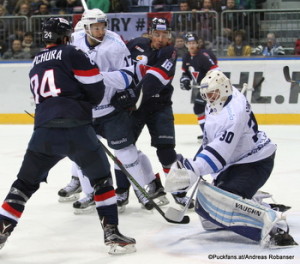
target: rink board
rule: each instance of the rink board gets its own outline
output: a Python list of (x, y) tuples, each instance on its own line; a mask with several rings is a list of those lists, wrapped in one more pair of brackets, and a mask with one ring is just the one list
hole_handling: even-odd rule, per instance
[[(287, 64), (290, 68), (290, 72), (292, 79), (300, 80), (299, 58), (288, 58), (252, 58), (230, 59), (220, 59), (219, 64), (220, 68), (229, 76), (231, 81), (237, 88), (241, 88), (244, 83), (248, 83), (249, 89), (255, 87), (254, 91), (248, 90), (246, 96), (250, 103), (259, 123), (264, 124), (300, 124), (300, 114), (299, 99), (300, 87), (298, 83), (290, 83), (285, 80), (283, 73), (283, 67)], [(27, 124), (33, 122), (32, 118), (24, 112), (34, 113), (35, 106), (32, 95), (29, 88), (29, 79), (28, 74), (32, 63), (25, 62), (3, 63), (0, 63), (1, 80), (0, 99), (0, 124)], [(177, 64), (175, 76), (173, 82), (174, 89), (173, 100), (173, 108), (176, 124), (197, 124), (197, 119), (193, 113), (192, 92), (180, 90), (179, 81), (181, 74), (181, 59)], [(263, 76), (264, 82), (257, 86)]]

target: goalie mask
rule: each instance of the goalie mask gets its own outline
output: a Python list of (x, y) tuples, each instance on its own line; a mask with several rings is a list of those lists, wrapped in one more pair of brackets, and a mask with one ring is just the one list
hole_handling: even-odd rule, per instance
[(223, 108), (228, 98), (228, 97), (232, 95), (232, 86), (230, 81), (221, 71), (217, 70), (210, 70), (202, 80), (201, 83), (200, 88), (200, 92), (203, 99), (206, 100), (212, 110), (215, 114), (220, 112)]
[(42, 39), (47, 45), (48, 43), (63, 44), (69, 41), (72, 32), (72, 28), (70, 24), (66, 19), (62, 18), (56, 18), (50, 18), (42, 24)]
[(108, 20), (106, 14), (102, 11), (100, 9), (94, 8), (95, 9), (87, 10), (85, 11), (82, 16), (81, 21), (86, 31), (86, 33), (89, 37), (98, 42), (102, 42), (102, 41), (92, 35), (91, 30), (91, 25), (93, 24), (100, 23), (104, 23), (104, 30), (105, 30), (108, 24)]

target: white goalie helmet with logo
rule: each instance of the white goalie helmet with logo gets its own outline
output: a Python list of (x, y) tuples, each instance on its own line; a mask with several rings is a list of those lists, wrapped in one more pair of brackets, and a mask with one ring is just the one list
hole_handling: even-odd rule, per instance
[(92, 24), (99, 23), (104, 23), (106, 28), (108, 24), (108, 19), (106, 14), (101, 10), (97, 8), (93, 8), (95, 9), (86, 10), (83, 14), (81, 20), (82, 24), (84, 27), (88, 35), (93, 38), (91, 32), (90, 27)]
[(200, 86), (200, 92), (203, 99), (206, 100), (212, 110), (215, 114), (219, 113), (223, 108), (228, 98), (228, 97), (232, 95), (232, 86), (230, 81), (221, 71), (217, 70), (212, 70), (208, 72), (207, 72), (206, 76), (202, 79)]

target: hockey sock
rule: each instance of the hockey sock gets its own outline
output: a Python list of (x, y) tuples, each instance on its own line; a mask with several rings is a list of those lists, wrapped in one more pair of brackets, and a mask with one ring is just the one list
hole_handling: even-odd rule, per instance
[(202, 132), (204, 131), (205, 118), (205, 114), (198, 114), (197, 116), (197, 120)]
[(26, 202), (27, 202), (32, 195), (32, 194), (38, 190), (39, 186), (39, 184), (35, 185), (31, 185), (19, 179), (17, 179), (12, 185), (10, 190), (3, 203), (0, 209), (0, 214), (13, 220), (17, 223), (20, 217), (21, 217), (25, 207)]
[[(115, 154), (116, 156), (121, 162), (126, 169), (134, 178), (139, 184), (139, 185), (144, 186), (148, 183), (147, 181), (147, 177), (145, 176), (141, 167), (141, 165), (138, 158), (138, 153), (135, 145), (131, 145), (127, 147), (120, 150), (115, 150)], [(134, 189), (138, 189), (137, 188), (134, 184), (132, 185)]]
[(130, 188), (130, 184), (129, 180), (128, 180), (126, 175), (119, 169), (115, 168), (115, 174), (117, 189), (118, 190), (122, 189), (125, 190)]
[(94, 198), (96, 205), (96, 209), (100, 219), (104, 227), (107, 224), (118, 225), (118, 213), (117, 208), (115, 191), (112, 185), (112, 179), (110, 178), (111, 179), (105, 178), (107, 179), (102, 179), (95, 185), (95, 189)]
[(143, 173), (147, 179), (147, 185), (155, 179), (155, 175), (153, 171), (153, 169), (151, 163), (149, 159), (142, 151), (138, 151), (138, 156), (143, 172)]

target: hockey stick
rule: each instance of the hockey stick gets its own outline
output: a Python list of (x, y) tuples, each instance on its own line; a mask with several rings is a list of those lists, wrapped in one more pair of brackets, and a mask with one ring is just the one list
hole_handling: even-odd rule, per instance
[[(183, 217), (180, 221), (173, 220), (166, 217), (166, 215), (160, 208), (153, 200), (145, 190), (145, 189), (141, 187), (138, 183), (133, 177), (126, 169), (123, 165), (109, 150), (101, 141), (100, 139), (99, 141), (100, 143), (107, 155), (114, 161), (116, 165), (118, 165), (121, 170), (128, 178), (128, 179), (132, 181), (133, 183), (138, 189), (152, 204), (157, 211), (162, 215), (164, 219), (171, 223), (180, 224), (187, 224), (191, 221), (190, 220), (188, 216)], [(25, 110), (24, 109), (25, 113), (26, 113), (33, 118), (35, 117)]]
[(299, 85), (300, 81), (292, 80), (291, 77), (290, 73), (289, 66), (284, 66), (283, 70), (284, 76), (287, 82), (294, 83), (298, 83)]
[(85, 1), (86, 0), (81, 0), (82, 5), (85, 11), (88, 10), (88, 7)]
[(25, 109), (24, 112), (34, 119), (34, 116), (27, 111)]
[(165, 217), (175, 222), (179, 222), (184, 220), (184, 219), (189, 216), (185, 216), (186, 213), (189, 208), (190, 205), (192, 201), (194, 195), (197, 189), (199, 184), (202, 179), (202, 177), (198, 177), (196, 184), (192, 192), (188, 202), (187, 203), (183, 210), (179, 210), (172, 207), (169, 207), (165, 214)]
[[(154, 207), (162, 216), (165, 220), (171, 223), (180, 224), (187, 224), (191, 221), (190, 220), (188, 216), (184, 216), (179, 220), (169, 218), (166, 213), (163, 212), (160, 208), (153, 200), (145, 190), (133, 177), (126, 169), (123, 165), (109, 150), (99, 139), (100, 143), (108, 156), (113, 160), (116, 165), (118, 165), (121, 170), (128, 178), (137, 188), (152, 204)], [(170, 209), (169, 207), (168, 211)]]
[(241, 91), (242, 95), (243, 94), (247, 91), (245, 90), (248, 90), (248, 84), (247, 83), (243, 83), (243, 87)]

